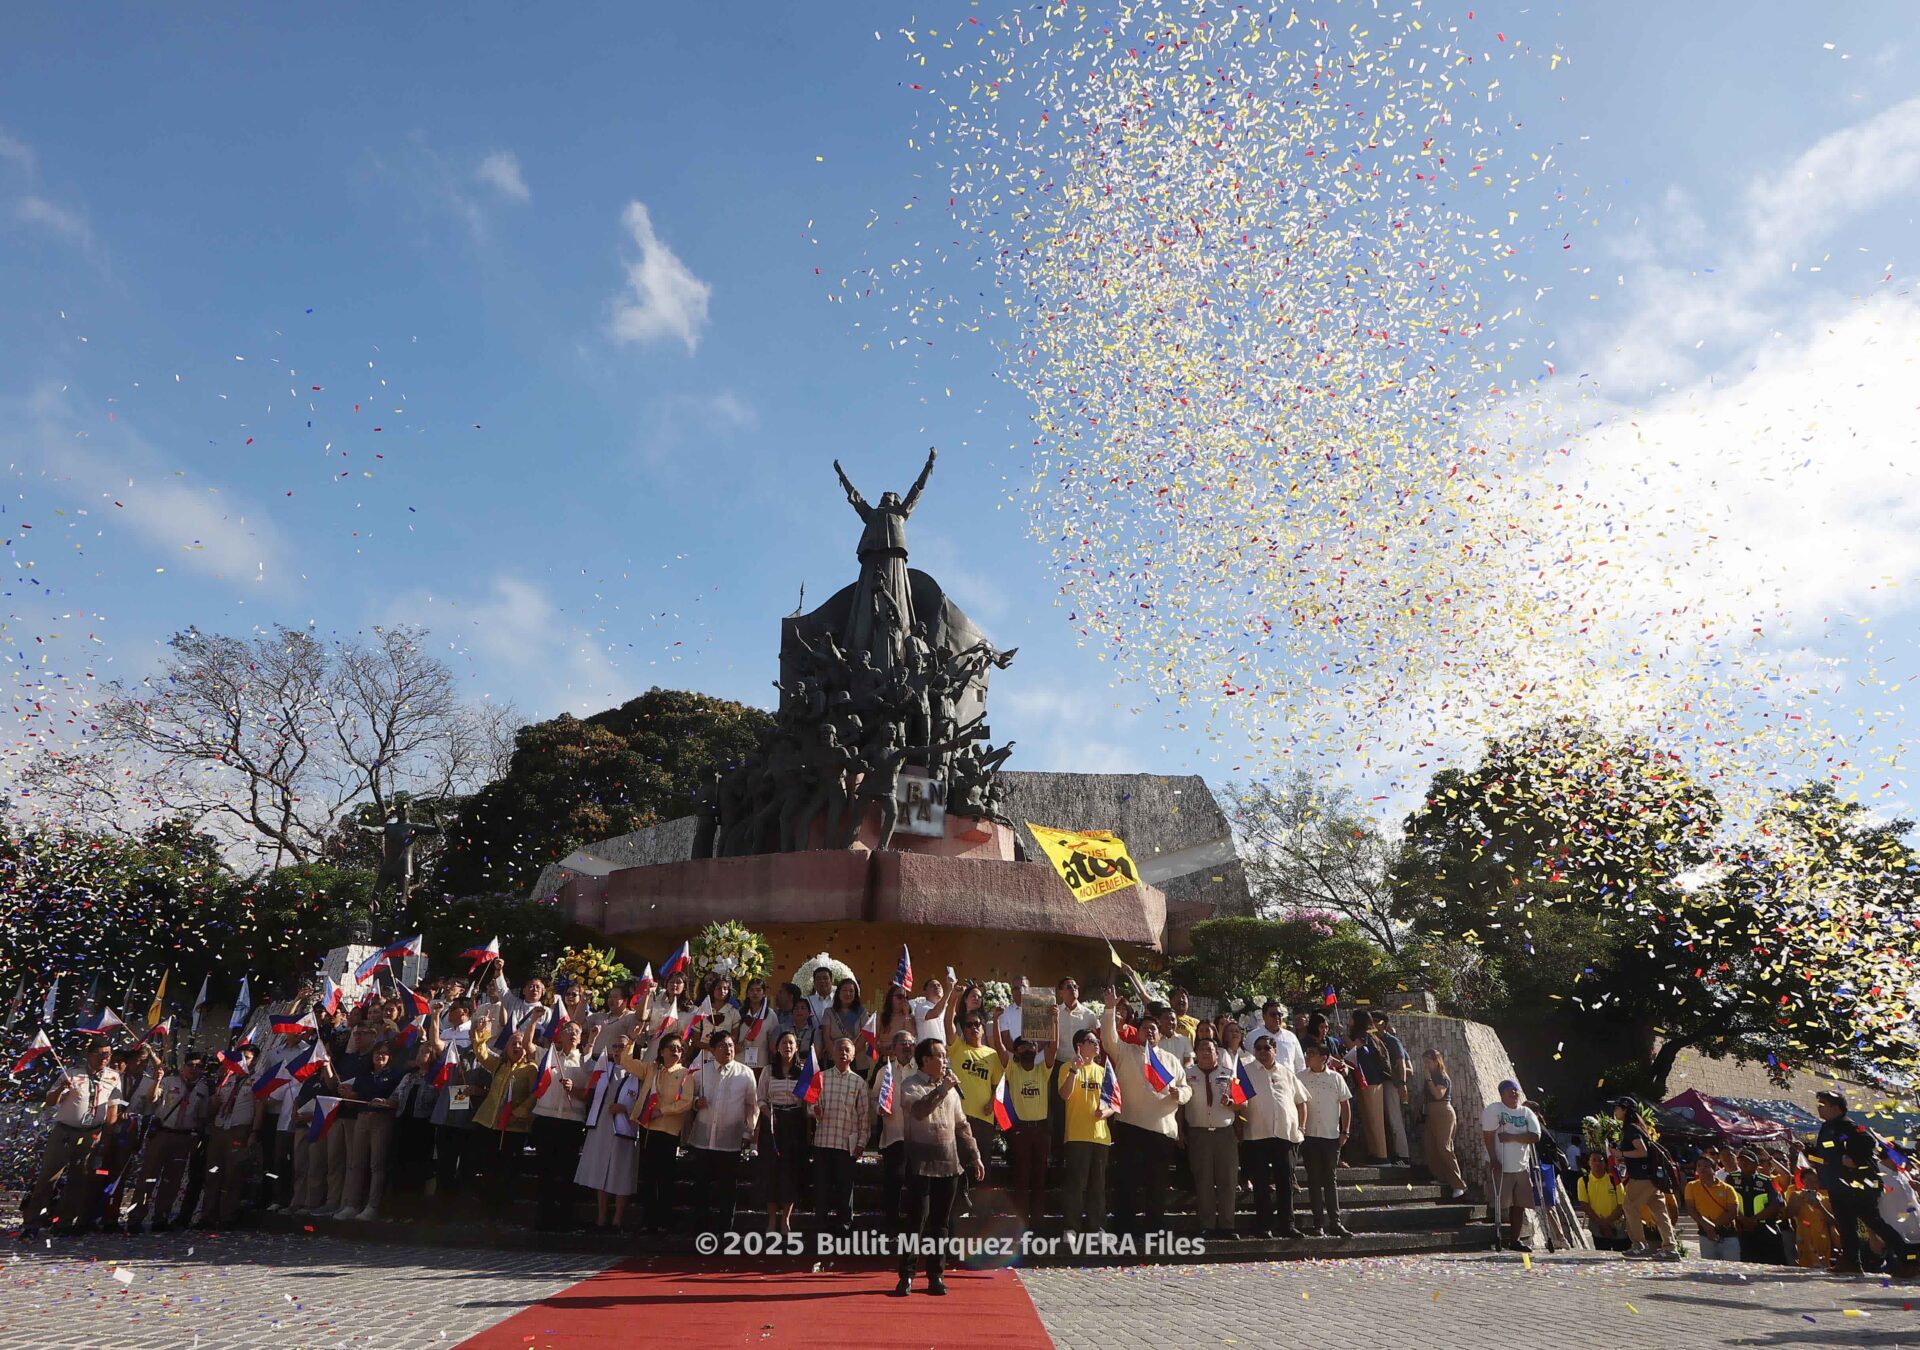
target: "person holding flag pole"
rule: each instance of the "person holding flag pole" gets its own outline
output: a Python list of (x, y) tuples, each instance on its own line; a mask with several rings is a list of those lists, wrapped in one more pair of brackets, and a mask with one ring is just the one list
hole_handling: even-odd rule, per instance
[(1238, 1239), (1235, 1211), (1239, 1185), (1239, 1149), (1236, 1102), (1246, 1090), (1233, 1069), (1220, 1060), (1214, 1040), (1204, 1037), (1194, 1046), (1190, 1080), (1197, 1085), (1183, 1108), (1182, 1123), (1186, 1153), (1192, 1177), (1197, 1218), (1204, 1236), (1217, 1242)]
[[(55, 1117), (42, 1154), (36, 1181), (22, 1208), (22, 1238), (33, 1237), (51, 1221), (64, 1225), (63, 1231), (78, 1231), (83, 1217), (91, 1211), (96, 1181), (93, 1175), (94, 1156), (103, 1130), (118, 1120), (122, 1107), (122, 1080), (111, 1066), (111, 1048), (104, 1034), (88, 1045), (83, 1065), (79, 1069), (62, 1068), (60, 1079), (44, 1100), (55, 1108)], [(64, 1176), (68, 1181), (61, 1196), (61, 1212), (56, 1219), (51, 1213), (55, 1190)]]
[(1256, 1213), (1255, 1236), (1300, 1240), (1307, 1236), (1296, 1223), (1294, 1177), (1296, 1156), (1304, 1139), (1309, 1094), (1288, 1063), (1281, 1059), (1276, 1036), (1264, 1031), (1257, 1034), (1254, 1055), (1239, 1060), (1232, 1086), (1233, 1099), (1243, 1118), (1241, 1161), (1252, 1182)]
[(893, 1033), (888, 1058), (875, 1073), (872, 1100), (880, 1124), (879, 1148), (882, 1164), (880, 1231), (897, 1231), (903, 1220), (902, 1206), (905, 1177), (905, 1112), (898, 1106), (900, 1085), (915, 1072), (915, 1041), (911, 1032), (903, 1027)]
[(1137, 1242), (1163, 1226), (1173, 1151), (1178, 1135), (1178, 1112), (1193, 1094), (1182, 1066), (1159, 1047), (1158, 1006), (1148, 1003), (1135, 1027), (1138, 1043), (1121, 1037), (1116, 1018), (1117, 990), (1111, 986), (1104, 991), (1101, 1044), (1118, 1078), (1122, 1105), (1112, 1131), (1116, 1155), (1115, 1216), (1126, 1222)]
[(655, 1040), (652, 1062), (644, 1066), (644, 1078), (631, 1117), (643, 1134), (639, 1181), (647, 1230), (656, 1235), (667, 1232), (671, 1222), (673, 1193), (678, 1177), (678, 1157), (683, 1127), (694, 1104), (694, 1086), (683, 1062), (685, 1040), (678, 1031), (663, 1031)]

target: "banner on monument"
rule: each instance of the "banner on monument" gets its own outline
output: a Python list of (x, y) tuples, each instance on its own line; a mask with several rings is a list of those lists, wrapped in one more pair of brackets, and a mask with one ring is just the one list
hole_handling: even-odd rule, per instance
[(1108, 831), (1071, 831), (1041, 826), (1028, 821), (1028, 828), (1078, 901), (1084, 902), (1107, 896), (1137, 883), (1137, 870), (1122, 841)]

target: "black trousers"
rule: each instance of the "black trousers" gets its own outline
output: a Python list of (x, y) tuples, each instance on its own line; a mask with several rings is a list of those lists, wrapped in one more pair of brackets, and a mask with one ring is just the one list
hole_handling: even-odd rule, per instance
[[(908, 1175), (905, 1191), (905, 1215), (900, 1231), (902, 1237), (899, 1271), (902, 1277), (911, 1277), (914, 1265), (914, 1249), (905, 1240), (910, 1235), (917, 1235), (923, 1249), (948, 1237), (960, 1177)], [(925, 1268), (929, 1277), (939, 1276), (944, 1268), (944, 1254), (932, 1249), (925, 1254)]]
[(897, 1141), (880, 1149), (882, 1163), (880, 1231), (899, 1232), (904, 1222), (905, 1159), (906, 1149), (903, 1141)]
[(1300, 1145), (1306, 1172), (1310, 1200), (1316, 1225), (1324, 1227), (1340, 1222), (1337, 1182), (1337, 1168), (1339, 1164), (1339, 1140), (1309, 1137)]
[(1292, 1141), (1276, 1138), (1243, 1141), (1240, 1152), (1241, 1166), (1249, 1175), (1253, 1190), (1258, 1228), (1264, 1230), (1284, 1230), (1295, 1226), (1295, 1197), (1294, 1184), (1295, 1146)]
[(692, 1159), (695, 1190), (694, 1229), (696, 1233), (730, 1231), (734, 1219), (740, 1151), (694, 1148), (689, 1150)]
[(544, 1229), (560, 1227), (571, 1216), (575, 1175), (585, 1135), (583, 1122), (536, 1114), (531, 1120), (530, 1138), (536, 1153), (539, 1179), (537, 1213), (539, 1226)]
[(444, 1202), (456, 1194), (465, 1175), (464, 1143), (466, 1136), (473, 1132), (470, 1128), (442, 1124), (433, 1127), (434, 1173), (436, 1181), (435, 1199)]
[(1046, 1175), (1050, 1150), (1050, 1130), (1047, 1121), (1016, 1121), (1007, 1136), (1013, 1175), (1013, 1201), (1024, 1226), (1029, 1229), (1046, 1213), (1045, 1197)]
[(1835, 1216), (1842, 1262), (1858, 1267), (1861, 1258), (1859, 1225), (1863, 1224), (1887, 1245), (1887, 1260), (1890, 1266), (1897, 1264), (1905, 1247), (1904, 1238), (1880, 1216), (1878, 1193), (1837, 1183), (1829, 1189), (1829, 1200)]
[(832, 1231), (844, 1234), (850, 1231), (853, 1214), (854, 1157), (844, 1149), (815, 1147), (813, 1153), (815, 1182), (814, 1191), (814, 1211), (821, 1230), (826, 1232), (829, 1228), (828, 1215), (833, 1215)]
[(663, 1131), (644, 1129), (639, 1184), (647, 1224), (662, 1230), (672, 1226), (675, 1201), (674, 1193), (679, 1173), (679, 1135)]
[(1138, 1236), (1163, 1228), (1169, 1182), (1171, 1140), (1164, 1135), (1114, 1119), (1109, 1122), (1115, 1151), (1109, 1173), (1115, 1223), (1117, 1230)]

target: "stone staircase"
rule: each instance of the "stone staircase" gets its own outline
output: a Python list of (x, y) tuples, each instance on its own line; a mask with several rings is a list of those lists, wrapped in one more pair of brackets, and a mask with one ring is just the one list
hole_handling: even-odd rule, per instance
[[(1342, 1218), (1354, 1238), (1256, 1239), (1206, 1243), (1201, 1251), (1159, 1252), (1150, 1257), (1069, 1250), (1063, 1243), (1052, 1255), (1030, 1253), (1021, 1264), (1137, 1264), (1143, 1260), (1198, 1262), (1324, 1258), (1487, 1249), (1495, 1232), (1483, 1204), (1448, 1200), (1419, 1165), (1343, 1167), (1338, 1172)], [(281, 1231), (311, 1231), (370, 1241), (456, 1247), (527, 1247), (624, 1255), (694, 1254), (694, 1234), (677, 1232), (661, 1236), (599, 1232), (584, 1226), (561, 1231), (536, 1231), (533, 1226), (536, 1184), (532, 1156), (509, 1204), (488, 1203), (485, 1214), (452, 1218), (434, 1196), (394, 1195), (381, 1220), (365, 1222), (279, 1214), (259, 1214), (259, 1226)], [(972, 1211), (955, 1222), (955, 1236), (964, 1238), (1014, 1237), (1019, 1227), (1001, 1185), (1008, 1179), (1004, 1164), (996, 1161), (985, 1186), (975, 1187)], [(881, 1165), (871, 1154), (855, 1164), (855, 1231), (880, 1231)], [(1173, 1186), (1164, 1230), (1178, 1239), (1201, 1234), (1190, 1191)], [(737, 1199), (735, 1231), (759, 1234), (765, 1227), (764, 1211), (755, 1208), (752, 1181), (743, 1175)], [(1060, 1234), (1058, 1167), (1047, 1194), (1051, 1211), (1035, 1226), (1037, 1235)], [(589, 1192), (572, 1187), (574, 1220), (590, 1226), (594, 1206)], [(1237, 1218), (1243, 1235), (1254, 1225), (1251, 1194), (1243, 1186)], [(1303, 1171), (1296, 1174), (1297, 1222), (1310, 1223)], [(795, 1232), (809, 1235), (815, 1226), (804, 1200), (795, 1213)]]

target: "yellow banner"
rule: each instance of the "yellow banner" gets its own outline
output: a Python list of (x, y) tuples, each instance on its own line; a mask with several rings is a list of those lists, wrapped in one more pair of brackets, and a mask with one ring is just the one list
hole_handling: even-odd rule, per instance
[(1070, 831), (1040, 826), (1028, 821), (1029, 829), (1078, 901), (1084, 902), (1103, 897), (1137, 884), (1137, 872), (1123, 842), (1108, 831)]

